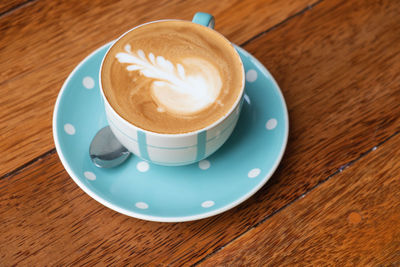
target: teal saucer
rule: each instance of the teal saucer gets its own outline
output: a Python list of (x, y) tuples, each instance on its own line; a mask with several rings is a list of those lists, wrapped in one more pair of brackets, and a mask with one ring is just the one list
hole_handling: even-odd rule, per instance
[(116, 211), (133, 217), (151, 221), (174, 222), (197, 220), (221, 213), (245, 201), (263, 186), (275, 171), (284, 153), (288, 136), (288, 115), (285, 101), (275, 80), (259, 61), (240, 47), (236, 47), (244, 64), (246, 75), (245, 100), (238, 124), (229, 140), (215, 153), (199, 163), (177, 167), (160, 166), (145, 162), (133, 155), (122, 165), (112, 169), (100, 169), (93, 165), (88, 154), (90, 142), (98, 130), (107, 125), (105, 114), (98, 84), (98, 74), (101, 61), (110, 44), (106, 44), (91, 54), (78, 65), (65, 82), (60, 92), (54, 109), (53, 132), (56, 149), (63, 165), (76, 184), (95, 200)]

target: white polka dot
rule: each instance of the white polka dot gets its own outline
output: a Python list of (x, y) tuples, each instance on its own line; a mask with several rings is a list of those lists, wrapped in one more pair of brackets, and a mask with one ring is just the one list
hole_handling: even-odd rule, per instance
[(90, 89), (94, 88), (95, 84), (94, 79), (88, 76), (84, 78), (82, 82), (85, 88)]
[(247, 70), (246, 76), (246, 80), (249, 82), (253, 82), (257, 80), (257, 74), (256, 70), (252, 69), (251, 68), (248, 72)]
[(276, 128), (277, 124), (277, 120), (273, 118), (271, 119), (269, 119), (266, 124), (266, 129), (269, 130), (274, 130), (272, 129)]
[(210, 201), (205, 201), (200, 205), (204, 208), (208, 208), (214, 206), (215, 202), (214, 204), (214, 201), (208, 200)]
[(136, 167), (138, 171), (143, 172), (144, 172), (148, 171), (150, 166), (149, 165), (147, 162), (143, 161), (142, 161), (138, 163)]
[(96, 176), (93, 172), (87, 171), (83, 173), (85, 174), (84, 175), (88, 180), (92, 180), (92, 181), (96, 180)]
[(161, 113), (166, 111), (165, 110), (164, 108), (159, 106), (158, 108), (157, 106), (157, 111)]
[(74, 126), (71, 124), (68, 123), (64, 125), (64, 129), (66, 133), (70, 135), (74, 135), (76, 131)]
[(262, 171), (258, 168), (253, 168), (255, 169), (250, 170), (248, 174), (249, 179), (250, 178), (254, 178), (258, 176), (261, 172)]
[(209, 161), (207, 160), (203, 160), (198, 163), (200, 164), (198, 164), (200, 169), (205, 170), (211, 167), (209, 166), (211, 165)]
[(134, 205), (138, 208), (141, 209), (147, 209), (149, 207), (147, 203), (143, 202), (138, 202)]

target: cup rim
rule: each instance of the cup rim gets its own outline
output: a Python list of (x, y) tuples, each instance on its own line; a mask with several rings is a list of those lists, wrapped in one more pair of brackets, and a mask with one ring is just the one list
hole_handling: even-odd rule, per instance
[[(114, 115), (125, 124), (129, 126), (146, 133), (157, 136), (178, 137), (182, 137), (196, 135), (201, 132), (206, 131), (213, 128), (218, 125), (231, 115), (238, 106), (244, 94), (245, 84), (245, 72), (243, 63), (237, 50), (234, 44), (229, 41), (226, 37), (214, 29), (191, 21), (178, 19), (163, 19), (144, 23), (134, 27), (129, 30), (125, 32), (116, 39), (110, 42), (111, 44), (107, 51), (102, 59), (99, 71), (99, 86), (102, 98), (108, 106)], [(102, 84), (101, 76), (105, 59), (115, 44), (126, 35), (130, 32), (136, 29), (144, 26), (150, 24), (162, 22), (166, 22), (169, 21), (179, 21), (183, 22), (192, 23), (205, 28), (208, 30), (213, 30), (217, 34), (221, 36), (233, 49), (235, 55), (240, 63), (242, 76), (241, 89), (236, 100), (227, 113), (222, 116), (217, 120), (211, 124), (207, 126), (197, 130), (183, 133), (160, 133), (144, 129), (128, 121), (119, 114), (113, 107), (109, 102), (106, 96), (105, 96)]]

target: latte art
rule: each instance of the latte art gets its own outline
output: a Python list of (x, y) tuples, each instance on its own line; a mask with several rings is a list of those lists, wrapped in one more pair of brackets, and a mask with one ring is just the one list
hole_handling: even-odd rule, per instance
[(145, 77), (152, 79), (151, 89), (153, 97), (158, 106), (157, 112), (169, 112), (181, 115), (189, 115), (200, 111), (208, 107), (216, 101), (221, 89), (222, 83), (218, 69), (211, 63), (201, 58), (195, 57), (181, 58), (182, 63), (175, 64), (176, 66), (162, 56), (155, 56), (152, 52), (146, 56), (143, 50), (131, 51), (131, 45), (127, 44), (124, 48), (125, 52), (120, 52), (115, 55), (120, 63), (127, 63), (126, 71), (138, 71)]
[(154, 132), (171, 134), (192, 132), (207, 127), (222, 118), (230, 112), (241, 97), (243, 90), (244, 77), (243, 68), (240, 58), (232, 45), (223, 36), (211, 29), (191, 22), (171, 20), (160, 21), (142, 25), (128, 32), (114, 43), (103, 60), (100, 77), (102, 90), (107, 101), (116, 112), (127, 121), (140, 128)]

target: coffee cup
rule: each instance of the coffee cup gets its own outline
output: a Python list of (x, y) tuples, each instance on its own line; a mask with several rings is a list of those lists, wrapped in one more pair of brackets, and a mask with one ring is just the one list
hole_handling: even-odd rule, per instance
[(109, 126), (120, 143), (137, 156), (151, 163), (168, 166), (177, 166), (191, 164), (204, 159), (212, 154), (226, 142), (238, 121), (243, 101), (245, 79), (244, 70), (239, 54), (227, 39), (214, 30), (214, 18), (206, 13), (197, 13), (192, 21), (176, 20), (161, 20), (142, 24), (125, 33), (113, 43), (106, 53), (101, 65), (99, 76), (101, 93)]

